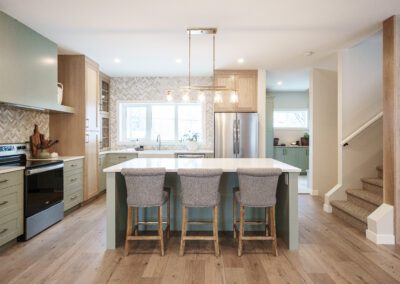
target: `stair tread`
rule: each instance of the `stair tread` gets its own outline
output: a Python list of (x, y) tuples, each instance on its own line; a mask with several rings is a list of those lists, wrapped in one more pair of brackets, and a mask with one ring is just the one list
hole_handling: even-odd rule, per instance
[(367, 183), (381, 187), (383, 187), (383, 180), (384, 179), (375, 177), (371, 178), (365, 177), (366, 178), (361, 178), (361, 181)]
[(367, 224), (367, 218), (370, 214), (371, 212), (370, 211), (366, 209), (356, 205), (353, 203), (349, 201), (333, 200), (335, 201), (331, 201), (331, 205), (343, 211), (362, 222), (366, 224)]
[(362, 189), (347, 189), (346, 191), (347, 193), (357, 197), (366, 201), (370, 203), (374, 204), (378, 206), (382, 204), (383, 200), (382, 195), (376, 194), (372, 192)]

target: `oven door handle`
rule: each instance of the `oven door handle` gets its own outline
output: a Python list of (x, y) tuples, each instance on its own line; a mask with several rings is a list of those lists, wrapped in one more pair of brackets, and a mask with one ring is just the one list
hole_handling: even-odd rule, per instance
[(36, 174), (53, 170), (65, 167), (63, 163), (60, 164), (54, 165), (43, 167), (27, 170), (25, 171), (25, 175), (28, 176), (35, 174)]

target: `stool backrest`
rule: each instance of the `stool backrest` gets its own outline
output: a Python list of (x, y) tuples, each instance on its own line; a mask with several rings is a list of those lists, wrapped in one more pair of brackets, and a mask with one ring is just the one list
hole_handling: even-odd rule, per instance
[(182, 203), (187, 206), (200, 207), (209, 207), (217, 205), (219, 198), (219, 192), (218, 194), (220, 180), (223, 172), (222, 169), (179, 169), (178, 174), (180, 177), (182, 196)]
[(277, 185), (279, 177), (282, 173), (282, 170), (274, 168), (268, 169), (258, 169), (242, 168), (238, 168), (237, 171), (239, 179), (240, 196), (240, 200), (242, 204), (246, 206), (263, 207), (270, 207), (276, 205), (276, 197)]
[(142, 207), (161, 206), (163, 199), (163, 192), (166, 169), (164, 168), (125, 168), (120, 172), (125, 178), (126, 185), (127, 191), (127, 205), (134, 207)]

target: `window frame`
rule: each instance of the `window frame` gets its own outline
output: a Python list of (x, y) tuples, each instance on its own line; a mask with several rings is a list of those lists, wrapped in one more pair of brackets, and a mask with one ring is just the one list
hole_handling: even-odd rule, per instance
[(146, 145), (155, 145), (157, 144), (156, 140), (151, 139), (152, 111), (152, 105), (173, 105), (175, 114), (175, 129), (174, 140), (166, 140), (161, 137), (162, 143), (164, 145), (177, 145), (181, 143), (181, 138), (177, 136), (179, 131), (178, 128), (179, 124), (178, 109), (178, 105), (199, 105), (201, 109), (201, 116), (202, 132), (200, 137), (199, 144), (206, 144), (206, 108), (204, 102), (177, 102), (155, 101), (146, 101), (124, 100), (117, 100), (116, 103), (117, 114), (116, 118), (117, 124), (117, 145), (135, 145), (136, 140), (128, 140), (126, 137), (126, 133), (122, 133), (123, 129), (122, 128), (124, 124), (126, 128), (126, 123), (122, 122), (123, 125), (121, 125), (121, 121), (123, 113), (121, 113), (123, 106), (130, 104), (137, 106), (142, 106), (146, 107), (146, 137), (143, 139), (139, 139), (139, 143)]
[(310, 119), (309, 115), (310, 115), (309, 109), (305, 108), (278, 108), (273, 110), (273, 118), (274, 116), (274, 112), (292, 112), (305, 111), (307, 114), (307, 126), (305, 127), (275, 127), (273, 124), (273, 129), (280, 130), (308, 130), (310, 125), (309, 126), (310, 122), (309, 119)]

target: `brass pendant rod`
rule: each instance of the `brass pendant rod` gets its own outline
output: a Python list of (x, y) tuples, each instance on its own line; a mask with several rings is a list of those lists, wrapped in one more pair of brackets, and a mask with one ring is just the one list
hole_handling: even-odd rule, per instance
[(189, 89), (191, 86), (191, 34), (189, 31), (189, 57), (188, 64), (189, 69), (188, 73), (189, 71), (188, 81)]

